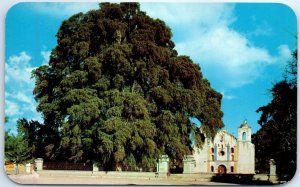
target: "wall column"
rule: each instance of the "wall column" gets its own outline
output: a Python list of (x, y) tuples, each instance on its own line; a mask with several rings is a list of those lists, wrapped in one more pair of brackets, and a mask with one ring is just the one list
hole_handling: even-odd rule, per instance
[(157, 166), (157, 173), (160, 174), (167, 174), (169, 171), (169, 159), (168, 155), (162, 155), (159, 159)]
[(231, 154), (230, 150), (230, 146), (228, 142), (227, 147), (227, 159), (229, 162)]
[(196, 165), (195, 160), (193, 155), (186, 155), (184, 159), (183, 158), (184, 169), (183, 167), (183, 172), (184, 174), (189, 173), (193, 173), (195, 166)]
[(35, 159), (36, 172), (37, 171), (42, 171), (43, 169), (43, 159), (42, 158), (39, 158)]
[(95, 172), (99, 171), (98, 163), (94, 161), (93, 162), (93, 169), (92, 167), (93, 170), (91, 171)]
[(216, 143), (214, 146), (214, 159), (216, 162), (217, 158), (217, 148), (218, 150), (217, 145)]
[(276, 182), (277, 181), (276, 170), (276, 164), (274, 160), (275, 159), (270, 159), (269, 163), (270, 167), (269, 180), (271, 182)]

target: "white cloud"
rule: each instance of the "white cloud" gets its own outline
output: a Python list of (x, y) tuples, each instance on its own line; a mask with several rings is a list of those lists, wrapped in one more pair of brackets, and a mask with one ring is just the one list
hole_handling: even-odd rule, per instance
[(51, 53), (51, 51), (41, 51), (41, 55), (43, 59), (42, 64), (43, 65), (50, 63), (49, 62), (50, 57)]
[(14, 97), (17, 99), (21, 102), (27, 103), (31, 104), (29, 103), (32, 103), (32, 97), (29, 96), (24, 94), (23, 92), (18, 92), (16, 96)]
[(266, 66), (276, 62), (276, 59), (265, 49), (254, 46), (249, 40), (239, 33), (225, 26), (218, 27), (215, 27), (208, 32), (203, 32), (197, 37), (192, 37), (190, 41), (179, 43), (176, 48), (180, 54), (189, 54), (195, 61), (199, 63), (202, 68), (211, 74), (207, 76), (219, 77), (225, 87), (239, 87), (252, 82), (254, 80), (260, 75)]
[(229, 95), (226, 93), (225, 95), (225, 91), (221, 91), (221, 93), (223, 97), (224, 98), (222, 99), (231, 100), (236, 98), (237, 97), (233, 95)]
[[(25, 118), (29, 120), (34, 119), (41, 119), (41, 115), (36, 111), (36, 103), (33, 96), (32, 91), (34, 87), (34, 79), (31, 79), (31, 72), (35, 67), (32, 66), (32, 58), (27, 52), (22, 52), (17, 55), (14, 55), (8, 58), (7, 62), (5, 64), (5, 80), (6, 78), (5, 85), (5, 115), (9, 117), (9, 119), (14, 119)], [(9, 121), (6, 127), (9, 129), (15, 129), (16, 120), (9, 120)], [(46, 51), (42, 51), (41, 54), (43, 58), (43, 62), (49, 58), (49, 53)]]
[(24, 66), (28, 65), (27, 64), (31, 59), (31, 58), (27, 53), (23, 51), (23, 52), (20, 53), (19, 56), (17, 56), (15, 55), (10, 57), (9, 59), (10, 63), (12, 63), (19, 64), (20, 62), (23, 63)]
[(8, 63), (5, 63), (5, 71), (6, 73), (5, 78), (6, 80), (5, 81), (8, 85), (10, 81), (11, 82), (14, 82), (20, 85), (25, 84), (30, 84), (32, 83), (31, 76), (31, 72), (33, 69), (29, 63), (30, 59), (31, 61), (31, 56), (29, 56), (26, 52), (22, 52), (18, 55), (14, 55), (8, 58)]
[[(166, 4), (142, 4), (142, 9), (145, 9), (147, 13), (153, 17), (157, 17), (165, 21), (167, 25), (170, 25), (173, 30), (173, 34), (177, 33), (181, 35), (173, 35), (176, 40), (176, 49), (180, 55), (189, 55), (195, 62), (200, 64), (205, 76), (210, 80), (214, 80), (223, 87), (217, 89), (236, 88), (251, 83), (263, 74), (266, 67), (278, 62), (279, 58), (282, 58), (288, 54), (287, 46), (283, 46), (279, 47), (279, 53), (277, 56), (271, 55), (269, 51), (265, 48), (257, 46), (251, 42), (247, 36), (249, 36), (234, 30), (231, 26), (236, 20), (234, 13), (234, 5), (228, 4), (190, 4), (186, 3), (181, 5), (164, 3)], [(254, 34), (259, 35), (264, 35), (271, 34), (272, 30), (266, 23), (257, 27)]]
[(291, 57), (292, 52), (287, 45), (281, 45), (277, 48), (278, 50), (278, 55), (279, 53), (278, 60), (278, 61), (282, 63), (286, 63), (287, 61), (291, 59), (292, 55)]
[(203, 26), (208, 26), (218, 24), (223, 24), (227, 25), (233, 22), (235, 19), (232, 13), (234, 7), (233, 4), (229, 5), (222, 4), (218, 3), (219, 4), (191, 3), (141, 3), (141, 9), (146, 11), (146, 13), (152, 17), (161, 19), (166, 22), (170, 25), (186, 25), (193, 26), (193, 24), (197, 24)]
[(17, 103), (13, 102), (9, 100), (5, 100), (5, 115), (8, 116), (13, 116), (22, 114), (20, 110), (20, 108)]

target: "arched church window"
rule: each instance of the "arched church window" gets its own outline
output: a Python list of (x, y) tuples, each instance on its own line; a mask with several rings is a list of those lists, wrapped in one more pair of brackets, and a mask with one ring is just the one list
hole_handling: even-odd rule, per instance
[(231, 172), (234, 172), (234, 166), (231, 166)]
[(231, 149), (231, 153), (234, 153), (234, 148), (232, 147)]
[(242, 140), (245, 141), (246, 141), (246, 132), (243, 132), (242, 135)]
[(211, 172), (214, 172), (214, 166), (211, 166)]
[(211, 148), (211, 153), (214, 153), (214, 148)]

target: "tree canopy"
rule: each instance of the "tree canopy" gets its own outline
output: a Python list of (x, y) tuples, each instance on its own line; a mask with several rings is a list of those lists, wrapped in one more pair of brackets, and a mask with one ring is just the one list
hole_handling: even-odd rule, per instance
[(5, 131), (5, 161), (13, 161), (16, 165), (17, 167), (17, 171), (16, 171), (18, 174), (18, 168), (19, 164), (23, 164), (27, 161), (29, 161), (32, 157), (31, 152), (31, 148), (29, 147), (27, 139), (24, 138), (21, 133), (19, 133), (16, 135), (9, 133), (9, 131)]
[[(101, 3), (99, 9), (77, 14), (63, 22), (57, 34), (57, 45), (52, 51), (48, 65), (41, 66), (33, 71), (33, 76), (36, 80), (34, 91), (35, 97), (38, 102), (37, 110), (43, 114), (44, 124), (47, 128), (47, 133), (53, 137), (46, 146), (46, 153), (49, 159), (60, 160), (66, 159), (73, 162), (86, 161), (97, 161), (104, 167), (119, 165), (125, 166), (129, 164), (140, 165), (150, 167), (148, 163), (154, 163), (160, 154), (166, 154), (173, 158), (181, 158), (186, 154), (190, 154), (192, 149), (191, 133), (195, 133), (197, 137), (204, 134), (209, 137), (214, 135), (218, 129), (223, 127), (222, 118), (223, 114), (220, 108), (222, 95), (211, 88), (209, 81), (204, 78), (198, 64), (193, 63), (189, 56), (181, 56), (177, 54), (174, 43), (171, 39), (172, 35), (171, 30), (162, 20), (150, 18), (145, 12), (141, 11), (138, 3), (123, 3), (117, 4)], [(191, 117), (197, 118), (201, 123), (201, 129), (190, 121)], [(201, 146), (203, 138), (196, 138), (195, 145)]]
[(257, 161), (256, 165), (258, 170), (268, 172), (269, 168), (269, 160), (274, 159), (277, 166), (277, 174), (280, 179), (289, 180), (293, 177), (296, 171), (297, 147), (297, 50), (295, 50), (292, 55), (292, 60), (288, 62), (285, 78), (273, 86), (271, 90), (272, 98), (271, 102), (265, 106), (260, 107), (256, 112), (261, 112), (261, 116), (258, 122), (261, 126), (261, 129), (254, 135), (253, 140), (256, 147), (256, 157)]

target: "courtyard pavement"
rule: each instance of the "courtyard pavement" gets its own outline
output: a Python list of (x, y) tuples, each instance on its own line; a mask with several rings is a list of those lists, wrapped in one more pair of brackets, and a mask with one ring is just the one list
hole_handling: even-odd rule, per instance
[(26, 175), (18, 174), (20, 175), (9, 175), (9, 178), (13, 181), (20, 184), (65, 184), (88, 185), (222, 185), (220, 186), (229, 185), (236, 185), (238, 184), (227, 183), (223, 183), (206, 181), (202, 181), (187, 179), (180, 179), (176, 180), (167, 178), (151, 178), (147, 179), (143, 178), (144, 179), (138, 178), (104, 178), (97, 176), (75, 176), (77, 177), (71, 176), (40, 176), (35, 173), (34, 174)]

